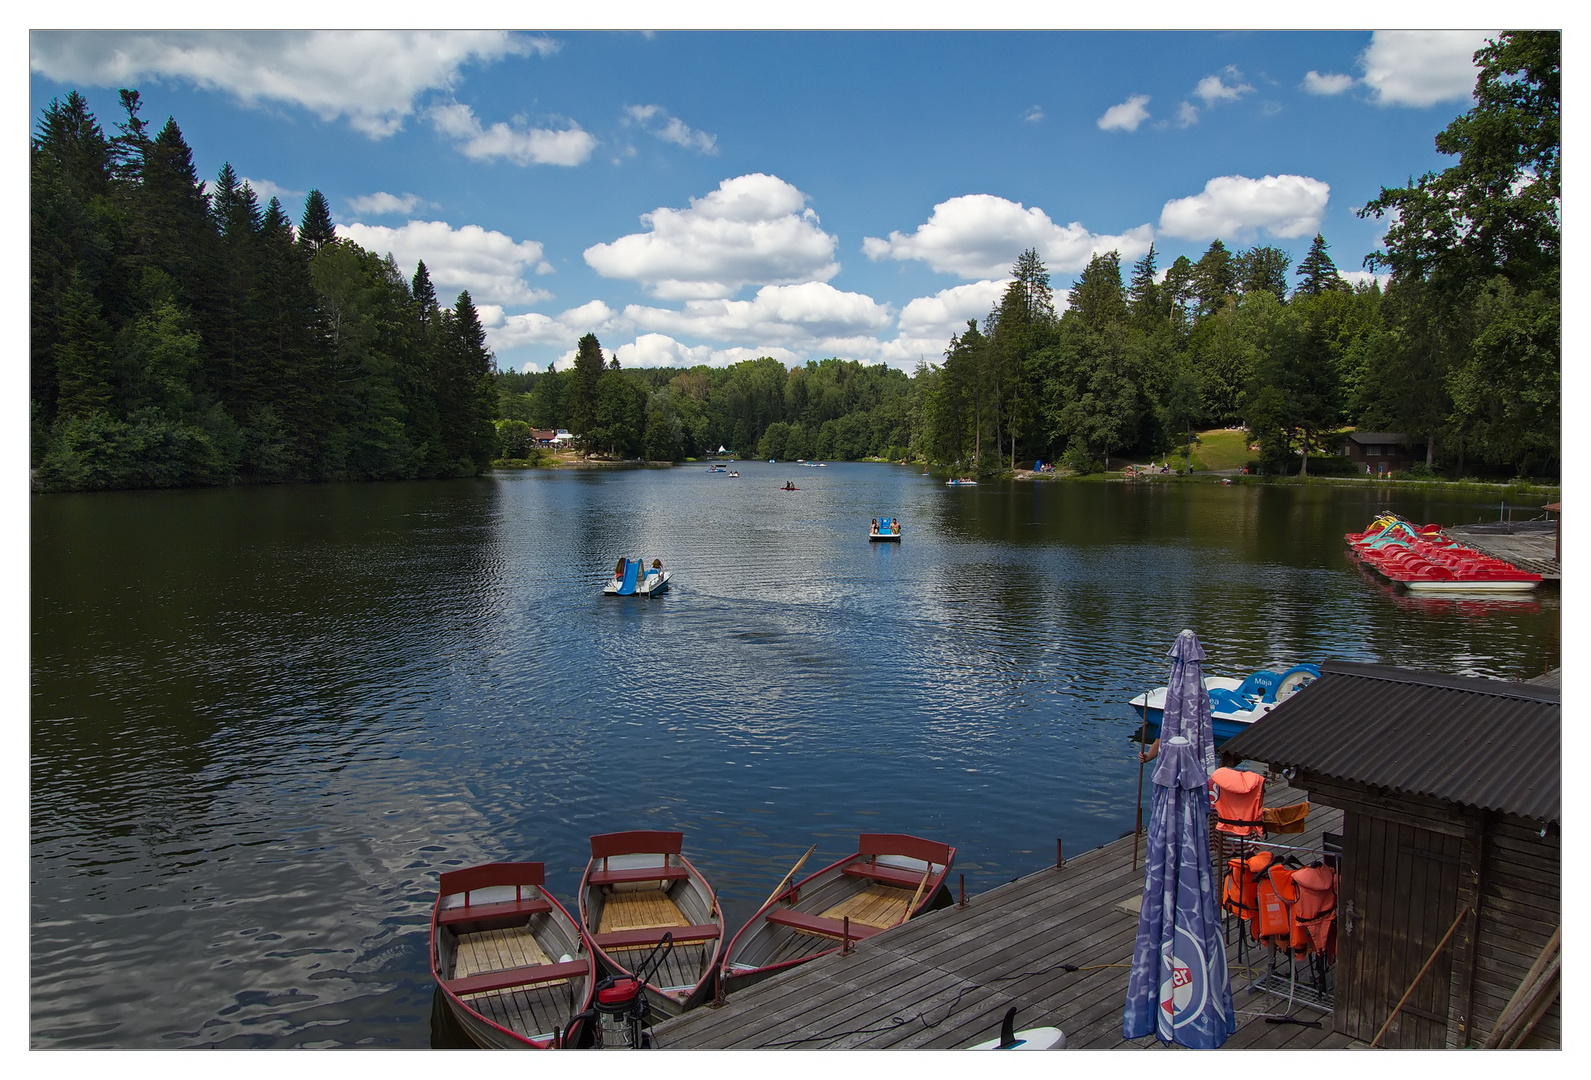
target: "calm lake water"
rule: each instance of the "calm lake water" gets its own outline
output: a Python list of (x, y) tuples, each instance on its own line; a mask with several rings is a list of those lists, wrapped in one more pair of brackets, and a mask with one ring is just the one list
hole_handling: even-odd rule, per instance
[[(853, 850), (858, 831), (905, 831), (953, 843), (970, 893), (1049, 865), (1059, 837), (1074, 854), (1120, 837), (1132, 827), (1137, 776), (1130, 695), (1165, 681), (1167, 649), (1184, 626), (1198, 633), (1215, 675), (1336, 658), (1523, 679), (1560, 663), (1560, 609), (1556, 589), (1520, 603), (1409, 599), (1356, 568), (1341, 539), (1387, 509), (1443, 525), (1497, 519), (1497, 501), (1378, 488), (1018, 483), (955, 489), (897, 465), (741, 465), (738, 480), (701, 467), (508, 473), (468, 481), (37, 497), (32, 500), (31, 1041), (35, 1047), (429, 1046), (433, 1039), (426, 924), (440, 869), (498, 859), (545, 860), (550, 889), (571, 907), (590, 834), (632, 828), (678, 829), (737, 927), (811, 843), (814, 868)], [(599, 587), (620, 555), (660, 557), (676, 577), (668, 594), (651, 600), (603, 597)], [(906, 533), (900, 545), (868, 543), (867, 521), (898, 515)]]

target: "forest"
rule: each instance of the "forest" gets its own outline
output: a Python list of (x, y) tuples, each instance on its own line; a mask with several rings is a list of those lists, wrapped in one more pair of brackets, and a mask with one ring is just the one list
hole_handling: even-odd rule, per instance
[(1561, 240), (1559, 34), (1505, 33), (1478, 52), (1475, 105), (1435, 137), (1454, 164), (1368, 198), (1359, 215), (1387, 221), (1384, 248), (1366, 261), (1382, 278), (1349, 286), (1320, 234), (1296, 267), (1280, 248), (1212, 242), (1200, 257), (1161, 265), (1155, 248), (1125, 268), (1116, 252), (1098, 253), (1071, 284), (1059, 314), (1049, 273), (1035, 250), (1021, 254), (998, 306), (950, 338), (941, 360), (907, 372), (831, 356), (792, 367), (767, 357), (720, 368), (622, 368), (590, 332), (577, 341), (574, 363), (542, 373), (498, 372), (468, 292), (442, 308), (422, 262), (413, 273), (336, 236), (324, 197), (311, 191), (296, 227), (274, 198), (264, 208), (227, 165), (206, 185), (174, 120), (150, 136), (135, 91), (122, 91), (123, 118), (108, 137), (76, 92), (46, 108), (32, 143), (32, 463), (35, 490), (469, 476), (504, 460), (535, 460), (531, 429), (568, 428), (583, 455), (674, 462), (725, 448), (745, 458), (920, 460), (988, 476), (1040, 460), (1094, 473), (1125, 457), (1166, 456), (1208, 427), (1246, 428), (1259, 472), (1282, 475), (1333, 470), (1338, 433), (1348, 429), (1402, 432), (1423, 454), (1416, 475), (1552, 476), (1560, 471)]

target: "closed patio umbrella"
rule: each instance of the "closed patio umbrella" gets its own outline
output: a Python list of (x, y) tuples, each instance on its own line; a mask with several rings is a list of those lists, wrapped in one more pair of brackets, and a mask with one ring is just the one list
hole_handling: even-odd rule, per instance
[(1146, 874), (1123, 1020), (1123, 1038), (1132, 1039), (1155, 1033), (1162, 1041), (1200, 1049), (1221, 1046), (1236, 1028), (1208, 839), (1209, 777), (1215, 767), (1214, 739), (1201, 665), (1204, 653), (1191, 629), (1182, 631), (1171, 651), (1172, 668), (1161, 727), (1161, 746), (1153, 776), (1152, 808), (1147, 834)]

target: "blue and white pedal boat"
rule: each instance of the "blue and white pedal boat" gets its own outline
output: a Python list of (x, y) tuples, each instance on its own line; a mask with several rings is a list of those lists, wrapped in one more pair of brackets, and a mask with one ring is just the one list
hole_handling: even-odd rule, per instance
[[(1203, 681), (1210, 697), (1212, 721), (1216, 743), (1220, 744), (1243, 730), (1255, 720), (1267, 713), (1283, 700), (1320, 676), (1319, 666), (1305, 662), (1283, 671), (1259, 670), (1242, 680), (1220, 676), (1206, 676)], [(1148, 738), (1157, 738), (1168, 687), (1160, 686), (1134, 697), (1129, 702), (1141, 722), (1147, 714)]]
[(620, 576), (611, 579), (603, 586), (604, 595), (627, 596), (649, 596), (662, 593), (666, 589), (671, 578), (671, 572), (645, 567), (643, 559), (626, 559), (624, 570)]

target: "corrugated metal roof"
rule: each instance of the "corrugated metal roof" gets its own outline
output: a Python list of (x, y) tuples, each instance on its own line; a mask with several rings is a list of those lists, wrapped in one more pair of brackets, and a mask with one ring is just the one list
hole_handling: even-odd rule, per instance
[(1225, 752), (1268, 763), (1274, 769), (1297, 767), (1333, 779), (1434, 798), (1543, 821), (1561, 820), (1561, 709), (1559, 688), (1356, 663), (1326, 662), (1321, 678), (1286, 700), (1220, 748)]

